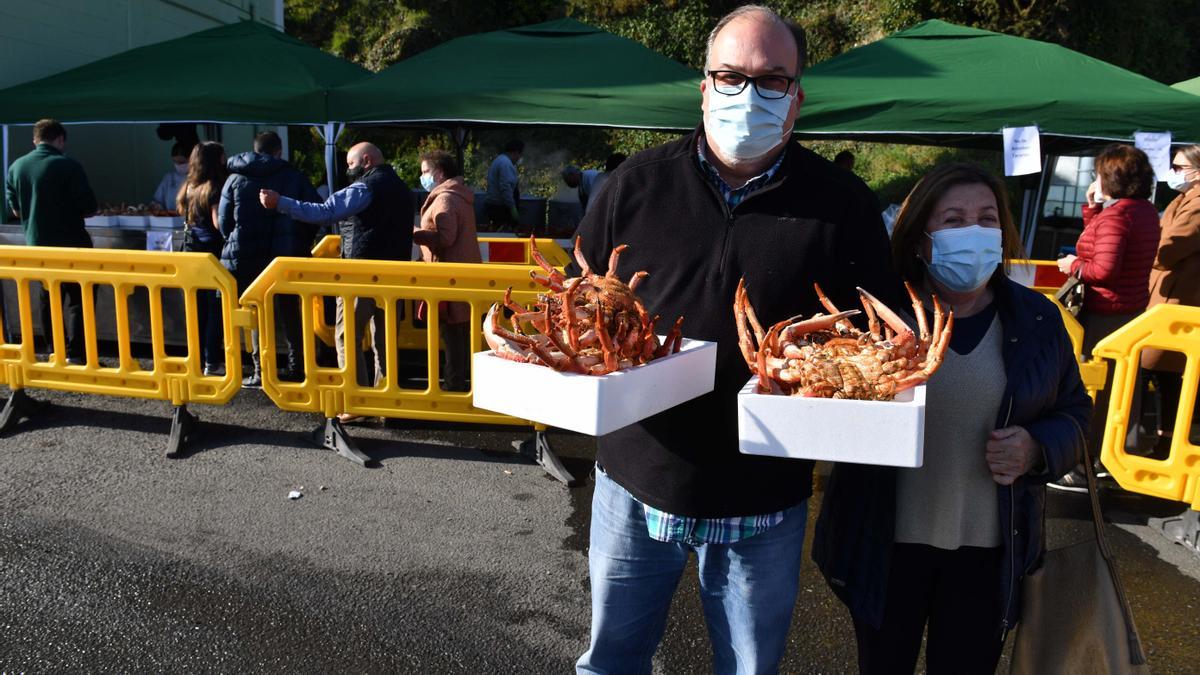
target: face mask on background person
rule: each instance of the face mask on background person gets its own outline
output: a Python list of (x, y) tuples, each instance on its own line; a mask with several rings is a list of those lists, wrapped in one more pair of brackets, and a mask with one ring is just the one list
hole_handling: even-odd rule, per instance
[(349, 167), (346, 172), (347, 179), (352, 183), (360, 179), (363, 175), (365, 170), (361, 164), (354, 167)]
[(1185, 178), (1185, 172), (1172, 170), (1167, 173), (1166, 182), (1168, 187), (1177, 192), (1185, 192), (1192, 183)]
[(949, 290), (959, 292), (968, 292), (978, 289), (989, 280), (1002, 260), (1002, 235), (1000, 229), (973, 225), (965, 227), (940, 230), (927, 235), (932, 241), (931, 260), (926, 263), (932, 277)]
[(188, 166), (187, 162), (182, 164), (176, 164), (174, 165), (176, 173), (181, 176), (186, 176), (188, 172)]
[(422, 173), (419, 178), (422, 188), (427, 191), (431, 191), (435, 186), (435, 182), (431, 174), (427, 173)]
[(783, 126), (794, 98), (794, 93), (778, 99), (767, 99), (758, 94), (755, 87), (748, 83), (739, 94), (725, 95), (713, 90), (709, 91), (707, 123), (705, 129), (708, 138), (726, 159), (734, 161), (748, 161), (760, 158), (782, 143), (785, 130)]

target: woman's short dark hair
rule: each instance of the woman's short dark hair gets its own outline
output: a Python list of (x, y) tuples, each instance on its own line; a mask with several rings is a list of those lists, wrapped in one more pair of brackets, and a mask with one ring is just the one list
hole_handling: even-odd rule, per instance
[(964, 163), (947, 163), (934, 168), (919, 181), (906, 198), (894, 224), (891, 243), (894, 266), (904, 279), (914, 282), (923, 281), (926, 269), (917, 254), (934, 206), (952, 188), (961, 185), (984, 185), (990, 189), (996, 200), (1002, 236), (1002, 257), (1006, 269), (1010, 261), (1024, 257), (1020, 236), (1013, 221), (1006, 188), (999, 178), (981, 167)]
[(1147, 156), (1143, 151), (1127, 144), (1114, 143), (1105, 147), (1095, 159), (1094, 170), (1101, 183), (1102, 190), (1106, 196), (1117, 199), (1123, 198), (1150, 199), (1154, 181), (1154, 173)]
[(427, 162), (441, 171), (445, 178), (451, 178), (459, 175), (459, 172), (456, 159), (452, 155), (445, 151), (441, 150), (434, 150), (420, 154), (420, 161)]

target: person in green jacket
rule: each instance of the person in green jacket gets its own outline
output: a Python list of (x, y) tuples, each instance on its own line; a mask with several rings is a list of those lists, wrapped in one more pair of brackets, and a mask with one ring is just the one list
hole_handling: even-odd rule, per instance
[[(43, 119), (35, 123), (33, 136), (34, 150), (13, 162), (5, 185), (7, 204), (23, 226), (27, 245), (92, 248), (92, 242), (84, 226), (84, 218), (97, 211), (97, 203), (83, 168), (78, 162), (64, 155), (67, 134), (63, 125), (55, 120)], [(66, 335), (67, 363), (83, 365), (85, 358), (81, 289), (78, 284), (64, 283), (61, 287), (64, 317), (69, 328)], [(52, 330), (49, 293), (43, 288), (41, 292), (41, 321), (48, 351), (52, 351)]]

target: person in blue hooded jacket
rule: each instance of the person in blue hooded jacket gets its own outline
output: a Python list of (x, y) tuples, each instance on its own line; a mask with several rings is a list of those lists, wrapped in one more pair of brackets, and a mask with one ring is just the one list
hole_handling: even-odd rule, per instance
[[(282, 157), (282, 140), (274, 131), (265, 131), (254, 137), (254, 151), (239, 154), (229, 159), (227, 165), (230, 174), (223, 187), (218, 210), (218, 226), (225, 240), (219, 260), (235, 277), (239, 292), (243, 292), (276, 256), (309, 257), (317, 226), (295, 220), (285, 214), (263, 207), (259, 200), (259, 190), (268, 188), (286, 196), (304, 201), (320, 201), (316, 191), (306, 177)], [(288, 344), (286, 369), (280, 378), (292, 381), (303, 380), (303, 360), (299, 301), (295, 298), (276, 298), (276, 310), (281, 316)], [(243, 381), (243, 386), (260, 387), (262, 366), (259, 354), (258, 335), (255, 330), (252, 334), (252, 354), (253, 370)]]
[(927, 383), (923, 466), (911, 469), (837, 463), (828, 482), (815, 535), (812, 555), (834, 592), (846, 603), (855, 624), (861, 673), (913, 673), (927, 626), (926, 663), (929, 673), (993, 673), (1008, 631), (1018, 619), (1021, 580), (1041, 564), (1045, 486), (1078, 464), (1092, 407), (1058, 309), (1047, 298), (1006, 278), (1005, 264), (1022, 254), (1002, 183), (986, 171), (967, 164), (947, 164), (928, 173), (908, 196), (895, 224), (891, 248), (896, 269), (913, 284), (929, 308), (932, 293), (954, 311), (953, 331), (941, 366)]

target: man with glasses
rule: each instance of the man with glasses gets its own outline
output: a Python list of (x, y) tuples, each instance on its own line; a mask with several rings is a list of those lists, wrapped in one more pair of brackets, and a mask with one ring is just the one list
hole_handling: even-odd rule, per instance
[(590, 647), (577, 664), (578, 673), (650, 672), (651, 660), (664, 631), (671, 599), (690, 555), (697, 556), (701, 594), (711, 640), (715, 673), (774, 672), (783, 656), (797, 592), (813, 462), (741, 455), (738, 445), (736, 394), (751, 377), (738, 348), (732, 305), (738, 281), (745, 277), (752, 303), (764, 324), (822, 311), (812, 288), (817, 281), (836, 304), (849, 309), (858, 305), (856, 285), (894, 302), (898, 285), (890, 264), (888, 244), (875, 198), (861, 181), (789, 139), (804, 96), (799, 81), (806, 58), (805, 33), (763, 6), (743, 6), (720, 20), (708, 38), (705, 79), (701, 83), (703, 122), (691, 136), (632, 156), (615, 171), (579, 226), (585, 256), (594, 271), (604, 274), (611, 249), (627, 243), (617, 273), (624, 277), (639, 269), (650, 273), (637, 291), (652, 315), (682, 317), (685, 336), (719, 343), (714, 392), (600, 438), (589, 550), (593, 613)]

